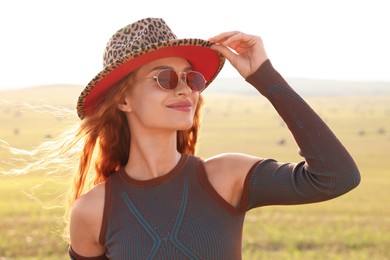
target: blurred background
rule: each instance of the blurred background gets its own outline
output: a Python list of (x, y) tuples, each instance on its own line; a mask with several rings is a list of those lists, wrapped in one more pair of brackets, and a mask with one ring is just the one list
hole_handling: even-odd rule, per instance
[[(261, 36), (273, 65), (324, 119), (352, 154), (362, 172), (362, 182), (357, 189), (337, 199), (316, 204), (287, 207), (272, 206), (256, 209), (248, 213), (245, 224), (243, 246), (244, 259), (390, 259), (390, 180), (387, 162), (390, 156), (390, 37), (387, 32), (390, 22), (386, 1), (372, 0), (316, 1), (302, 0), (248, 1), (140, 1), (103, 1), (93, 0), (75, 1), (14, 0), (0, 2), (0, 72), (0, 260), (13, 259), (67, 259), (67, 243), (63, 236), (66, 195), (71, 183), (71, 172), (59, 166), (57, 172), (35, 171), (27, 174), (22, 170), (26, 161), (34, 157), (31, 151), (42, 143), (54, 142), (64, 131), (79, 123), (75, 110), (77, 98), (82, 89), (102, 69), (102, 57), (106, 42), (116, 30), (139, 19), (147, 17), (162, 17), (179, 38), (207, 38), (226, 31), (237, 30)], [(240, 77), (227, 62), (220, 75), (204, 93), (206, 103), (198, 150), (198, 156), (207, 157), (222, 152), (242, 152), (283, 161), (300, 161), (298, 150), (288, 130), (270, 104)]]

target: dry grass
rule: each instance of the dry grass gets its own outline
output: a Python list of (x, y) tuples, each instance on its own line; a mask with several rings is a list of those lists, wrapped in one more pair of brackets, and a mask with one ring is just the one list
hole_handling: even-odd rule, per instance
[[(343, 96), (307, 98), (308, 102), (319, 112), (351, 152), (360, 168), (362, 175), (362, 183), (357, 189), (340, 198), (318, 204), (282, 207), (271, 206), (253, 210), (248, 213), (244, 233), (244, 259), (390, 259), (390, 193), (390, 182), (389, 171), (386, 163), (390, 155), (390, 96)], [(66, 250), (67, 246), (61, 236), (63, 208), (55, 206), (63, 205), (63, 197), (69, 184), (69, 176), (47, 175), (43, 172), (18, 176), (0, 176), (0, 259), (67, 259)], [(206, 157), (219, 153), (232, 151), (248, 153), (264, 157), (271, 157), (283, 161), (294, 161), (299, 160), (296, 147), (289, 132), (268, 102), (259, 96), (209, 93), (206, 97), (202, 130), (198, 155)], [(20, 101), (39, 106), (43, 103), (56, 104), (60, 103), (64, 107), (70, 107), (79, 91), (78, 87), (71, 87), (66, 91), (47, 89), (43, 91), (41, 97), (50, 98), (51, 102), (37, 99), (33, 90), (15, 93), (1, 93), (1, 98), (9, 101), (0, 103), (0, 139), (6, 140), (14, 147), (30, 149), (42, 141), (54, 138), (73, 121), (78, 120), (73, 116), (62, 118), (56, 114), (36, 112), (19, 105)], [(9, 153), (3, 149), (0, 153), (0, 168), (9, 168)]]

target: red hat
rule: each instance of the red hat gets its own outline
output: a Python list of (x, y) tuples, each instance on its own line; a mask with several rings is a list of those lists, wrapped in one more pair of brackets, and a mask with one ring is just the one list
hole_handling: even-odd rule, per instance
[(213, 81), (222, 68), (225, 62), (225, 58), (220, 54), (209, 47), (213, 44), (208, 41), (200, 39), (178, 39), (162, 18), (145, 18), (129, 25), (121, 29), (114, 34), (108, 42), (104, 54), (103, 63), (104, 69), (92, 79), (79, 96), (77, 107), (77, 112), (80, 119), (92, 114), (99, 100), (103, 98), (108, 90), (115, 84), (131, 72), (143, 65), (154, 60), (167, 57), (182, 57), (189, 61), (193, 69), (203, 74), (206, 80), (206, 87)]

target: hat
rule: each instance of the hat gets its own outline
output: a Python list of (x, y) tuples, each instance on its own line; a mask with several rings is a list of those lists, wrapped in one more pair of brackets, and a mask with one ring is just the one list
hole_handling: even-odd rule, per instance
[(97, 104), (111, 87), (131, 72), (143, 65), (154, 60), (167, 57), (181, 57), (186, 59), (191, 65), (193, 70), (201, 72), (206, 80), (206, 87), (212, 82), (224, 65), (225, 59), (222, 55), (209, 48), (213, 44), (206, 40), (190, 38), (188, 39), (177, 39), (176, 35), (173, 33), (163, 19), (159, 18), (146, 18), (130, 24), (116, 32), (108, 42), (104, 52), (103, 61), (103, 65), (104, 69), (93, 78), (80, 94), (77, 106), (77, 112), (80, 119), (92, 114)]

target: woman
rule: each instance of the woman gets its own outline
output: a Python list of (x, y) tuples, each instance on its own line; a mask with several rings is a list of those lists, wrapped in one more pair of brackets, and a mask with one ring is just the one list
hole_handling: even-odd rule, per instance
[[(225, 32), (206, 41), (195, 39), (177, 39), (162, 19), (148, 18), (136, 22), (118, 31), (108, 42), (104, 55), (105, 69), (94, 78), (81, 94), (78, 104), (78, 115), (83, 120), (80, 135), (86, 135), (85, 144), (71, 202), (72, 208), (70, 227), (71, 246), (68, 254), (75, 259), (241, 259), (241, 237), (245, 213), (252, 208), (268, 205), (285, 205), (311, 203), (332, 199), (349, 191), (360, 183), (359, 171), (349, 153), (319, 117), (274, 69), (266, 54), (261, 38), (239, 32)], [(298, 163), (285, 163), (243, 154), (222, 154), (204, 160), (194, 156), (199, 120), (199, 112), (202, 102), (200, 92), (211, 83), (223, 66), (226, 58), (243, 77), (271, 102), (292, 133), (305, 160)], [(91, 162), (95, 163), (93, 182), (97, 185), (89, 190), (85, 184)]]

